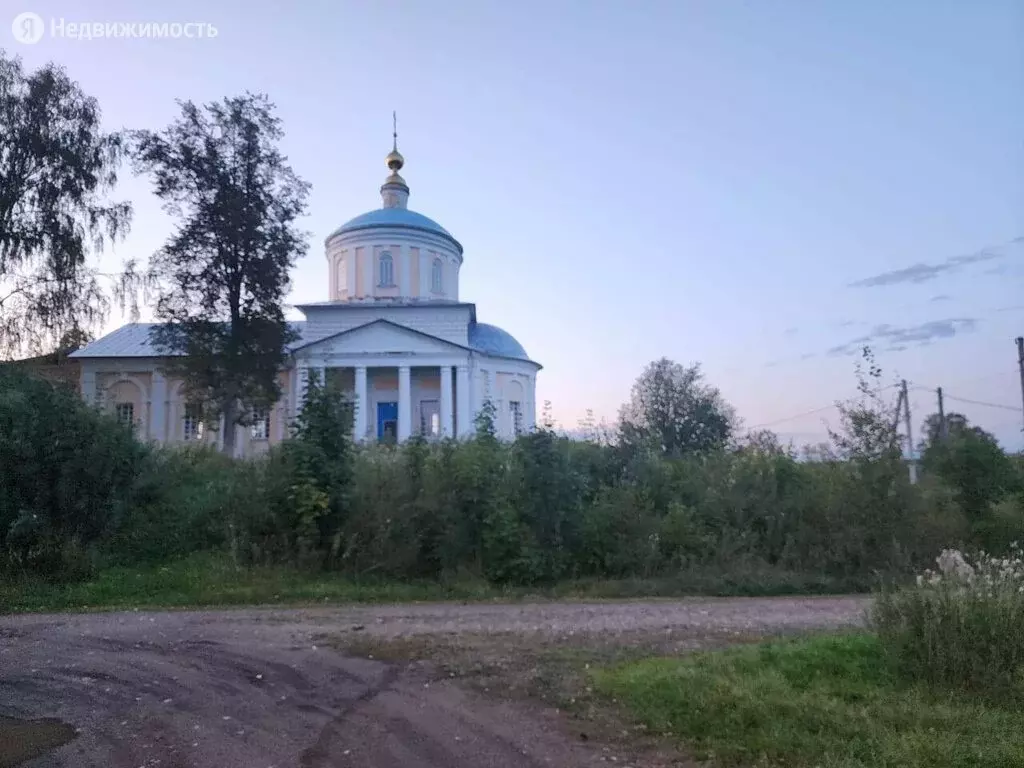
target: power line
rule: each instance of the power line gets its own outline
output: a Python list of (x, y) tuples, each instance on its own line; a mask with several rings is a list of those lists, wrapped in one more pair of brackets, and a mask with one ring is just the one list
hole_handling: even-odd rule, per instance
[[(765, 428), (791, 421), (839, 407), (838, 403), (834, 402), (830, 404), (804, 412), (763, 423), (752, 426), (747, 429), (751, 430)], [(891, 384), (877, 390), (877, 392), (881, 392), (901, 386), (898, 384)]]
[(1015, 413), (1020, 413), (1022, 409), (1018, 407), (1009, 406), (1004, 404), (998, 404), (958, 397), (953, 395), (945, 394), (946, 398), (952, 400), (984, 407), (987, 407), (1011, 411)]
[(791, 421), (825, 411), (838, 407), (834, 402), (832, 404), (794, 415), (755, 425), (749, 428), (751, 430), (765, 428)]

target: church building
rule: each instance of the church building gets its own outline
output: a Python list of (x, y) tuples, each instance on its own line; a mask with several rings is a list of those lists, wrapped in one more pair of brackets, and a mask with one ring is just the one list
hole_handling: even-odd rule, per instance
[[(430, 439), (473, 434), (475, 417), (488, 400), (494, 405), (498, 436), (509, 440), (535, 426), (535, 379), (540, 368), (510, 333), (477, 320), (476, 304), (460, 300), (459, 281), (464, 249), (452, 234), (431, 219), (408, 208), (409, 188), (400, 173), (405, 162), (396, 145), (386, 158), (390, 173), (381, 188), (382, 206), (349, 220), (325, 238), (329, 300), (297, 306), (306, 319), (293, 325), (301, 338), (288, 349), (288, 364), (280, 374), (283, 397), (270, 411), (254, 414), (254, 425), (237, 429), (237, 456), (255, 455), (288, 436), (290, 423), (302, 407), (306, 384), (312, 375), (349, 394), (355, 401), (354, 437), (358, 440), (406, 439), (417, 433)], [(130, 323), (70, 355), (80, 364), (82, 397), (131, 424), (139, 436), (160, 443), (219, 442), (222, 430), (202, 424), (200, 410), (184, 400), (182, 383), (166, 376), (150, 336), (153, 324)]]

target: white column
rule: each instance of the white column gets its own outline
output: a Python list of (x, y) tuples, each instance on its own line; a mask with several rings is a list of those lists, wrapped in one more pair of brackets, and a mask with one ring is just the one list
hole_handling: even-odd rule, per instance
[(305, 364), (301, 364), (298, 369), (298, 401), (296, 413), (300, 412), (304, 406), (307, 395), (310, 367)]
[(492, 405), (496, 408), (498, 404), (496, 396), (496, 382), (495, 371), (492, 369), (486, 372), (486, 386), (484, 398), (485, 401), (490, 401)]
[(353, 298), (358, 292), (358, 286), (356, 285), (357, 265), (357, 254), (355, 248), (351, 248), (345, 251), (345, 268), (347, 272), (346, 279), (346, 289), (347, 291), (346, 298)]
[(288, 409), (286, 401), (283, 398), (274, 409), (276, 438), (279, 442), (284, 440), (286, 435), (286, 423), (288, 419)]
[(456, 369), (457, 422), (458, 437), (467, 437), (472, 435), (474, 428), (471, 420), (470, 405), (470, 381), (468, 365), (458, 365)]
[(398, 427), (397, 438), (399, 442), (407, 440), (411, 434), (411, 412), (412, 408), (411, 395), (411, 369), (409, 365), (401, 365), (398, 370), (399, 378), (398, 411)]
[(355, 399), (354, 431), (356, 441), (362, 441), (366, 439), (367, 425), (367, 419), (369, 411), (367, 380), (367, 366), (356, 366), (355, 371)]
[(362, 293), (365, 298), (370, 298), (374, 295), (375, 273), (375, 267), (374, 248), (370, 246), (363, 247), (363, 288)]
[(149, 435), (152, 440), (162, 443), (166, 442), (166, 417), (168, 401), (167, 384), (166, 377), (159, 371), (154, 371), (152, 378)]
[(453, 383), (452, 368), (449, 364), (440, 367), (440, 437), (445, 438), (451, 437), (454, 433), (453, 424)]
[(404, 298), (410, 297), (411, 293), (411, 255), (409, 245), (404, 244), (400, 246), (400, 252), (398, 264), (398, 280), (400, 291), (400, 296)]
[(97, 402), (97, 380), (95, 371), (89, 369), (87, 361), (82, 364), (81, 381), (81, 395), (85, 403), (91, 406), (95, 406)]
[(317, 382), (319, 387), (324, 388), (326, 385), (326, 375), (327, 369), (325, 364), (321, 364), (316, 368), (317, 374)]
[(424, 248), (420, 248), (420, 263), (419, 276), (420, 288), (419, 293), (420, 297), (426, 299), (431, 297), (431, 275), (432, 255)]

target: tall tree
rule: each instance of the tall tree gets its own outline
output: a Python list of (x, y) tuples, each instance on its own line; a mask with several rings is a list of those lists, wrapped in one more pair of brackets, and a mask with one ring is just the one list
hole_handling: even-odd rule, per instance
[[(90, 255), (126, 235), (131, 219), (131, 204), (107, 200), (116, 183), (124, 148), (123, 135), (101, 130), (99, 104), (53, 63), (26, 74), (18, 58), (7, 58), (0, 49), (0, 358), (56, 346), (64, 335), (94, 328), (105, 318), (111, 306), (97, 267), (90, 264)], [(130, 263), (114, 283), (114, 296), (124, 305), (138, 285)]]
[(845, 459), (867, 463), (897, 463), (901, 461), (902, 440), (898, 431), (898, 414), (895, 407), (883, 393), (892, 389), (892, 385), (882, 385), (882, 371), (877, 363), (872, 348), (864, 346), (862, 356), (856, 365), (858, 397), (848, 402), (837, 404), (840, 415), (840, 430), (829, 429), (830, 439), (838, 456)]
[(980, 427), (972, 425), (964, 415), (950, 412), (946, 417), (946, 436), (942, 437), (939, 414), (931, 414), (925, 419), (922, 461), (923, 471), (935, 474), (954, 490), (954, 496), (963, 511), (975, 525), (989, 514), (991, 504), (997, 501), (1014, 486), (1016, 478), (1012, 461), (1002, 449), (995, 437)]
[(305, 211), (309, 185), (294, 173), (277, 147), (284, 134), (273, 105), (265, 96), (248, 93), (200, 107), (191, 102), (180, 103), (181, 116), (162, 132), (137, 132), (134, 153), (137, 170), (150, 175), (166, 210), (178, 219), (176, 231), (150, 261), (149, 276), (159, 294), (155, 314), (164, 324), (154, 327), (153, 342), (166, 358), (167, 371), (184, 379), (186, 393), (211, 418), (222, 417), (224, 453), (234, 454), (236, 425), (249, 424), (253, 409), (269, 407), (281, 397), (278, 374), (294, 334), (285, 319), (283, 300), (290, 286), (289, 270), (308, 247), (305, 233), (296, 229), (296, 221)]
[(699, 364), (686, 367), (664, 357), (649, 364), (633, 386), (630, 401), (620, 410), (619, 437), (625, 446), (636, 447), (644, 446), (671, 457), (720, 448), (726, 445), (735, 430), (734, 410), (722, 398), (718, 389), (704, 383)]

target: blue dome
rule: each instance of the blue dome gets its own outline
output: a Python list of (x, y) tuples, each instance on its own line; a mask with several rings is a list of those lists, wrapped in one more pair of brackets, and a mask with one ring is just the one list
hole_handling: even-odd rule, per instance
[(469, 346), (476, 350), (489, 354), (530, 361), (530, 359), (523, 347), (512, 335), (497, 326), (475, 322), (470, 325), (468, 336)]
[(462, 252), (462, 247), (450, 233), (433, 220), (419, 213), (403, 208), (382, 208), (367, 212), (350, 220), (332, 233), (328, 239), (340, 234), (367, 229), (387, 227), (394, 227), (415, 229), (432, 233), (442, 236), (449, 240)]

